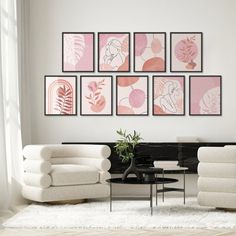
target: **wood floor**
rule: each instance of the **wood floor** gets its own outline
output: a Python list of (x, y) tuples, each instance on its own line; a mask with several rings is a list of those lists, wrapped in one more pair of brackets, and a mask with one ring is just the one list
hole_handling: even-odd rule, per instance
[(46, 230), (37, 230), (19, 229), (21, 230), (15, 229), (0, 229), (0, 236), (58, 236), (62, 235), (71, 236), (78, 236), (76, 235), (85, 236), (132, 236), (136, 235), (141, 236), (194, 236), (236, 236), (236, 230), (230, 230), (224, 229), (226, 230), (217, 229), (213, 230), (197, 229), (188, 230), (178, 229), (169, 229), (147, 230), (62, 230), (54, 230), (50, 229)]

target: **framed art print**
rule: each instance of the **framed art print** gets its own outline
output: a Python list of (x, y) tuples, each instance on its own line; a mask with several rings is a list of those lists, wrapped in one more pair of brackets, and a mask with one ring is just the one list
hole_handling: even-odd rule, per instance
[(147, 116), (148, 114), (148, 76), (117, 76), (116, 79), (116, 114), (126, 116), (124, 115), (133, 116)]
[(173, 72), (202, 72), (203, 70), (203, 33), (201, 32), (189, 32), (184, 33), (180, 32), (173, 32), (171, 33), (170, 34), (170, 71)]
[(94, 33), (90, 33), (70, 32), (63, 32), (62, 35), (62, 71), (65, 72), (94, 72)]
[(98, 33), (98, 71), (101, 72), (129, 72), (130, 70), (130, 33)]
[(144, 33), (134, 33), (134, 71), (137, 72), (165, 72), (166, 70), (166, 33), (150, 33), (146, 33), (142, 32)]
[(80, 79), (80, 114), (83, 115), (103, 115), (108, 116), (112, 115), (112, 76), (104, 76), (100, 75), (102, 76), (81, 76)]
[(153, 115), (162, 116), (181, 116), (185, 115), (185, 76), (176, 76), (172, 75), (174, 76), (153, 76)]
[(45, 115), (50, 116), (70, 116), (77, 115), (77, 77), (75, 76), (66, 76), (50, 75), (46, 75), (44, 78), (45, 104), (44, 108), (45, 110)]
[(218, 116), (222, 115), (222, 77), (218, 75), (209, 75), (207, 76), (190, 76), (189, 86), (190, 96), (189, 100), (190, 102), (189, 111), (190, 115), (213, 116)]

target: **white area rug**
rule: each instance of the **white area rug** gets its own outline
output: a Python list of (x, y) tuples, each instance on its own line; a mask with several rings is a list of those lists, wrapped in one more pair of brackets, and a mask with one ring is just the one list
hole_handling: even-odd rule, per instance
[(33, 204), (27, 207), (4, 223), (4, 227), (19, 228), (103, 228), (141, 228), (145, 229), (162, 228), (236, 228), (236, 212), (226, 212), (222, 210), (216, 210), (212, 208), (207, 208), (198, 206), (196, 199), (188, 198), (187, 199), (186, 205), (183, 205), (183, 198), (167, 198), (163, 204), (160, 200), (158, 207), (154, 205), (153, 216), (150, 215), (149, 201), (113, 201), (113, 212), (109, 212), (109, 202), (91, 202), (74, 205), (59, 205)]

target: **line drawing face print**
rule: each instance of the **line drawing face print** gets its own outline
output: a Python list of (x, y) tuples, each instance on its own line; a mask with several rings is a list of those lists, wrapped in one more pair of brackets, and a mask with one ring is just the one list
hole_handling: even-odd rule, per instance
[(106, 35), (100, 35), (100, 61), (99, 70), (102, 71), (129, 71), (129, 38), (127, 34), (123, 34), (116, 36), (112, 34), (111, 33), (110, 37)]
[(183, 87), (180, 82), (180, 81), (173, 79), (162, 78), (154, 77), (154, 114), (183, 114), (183, 95), (184, 97), (183, 91)]

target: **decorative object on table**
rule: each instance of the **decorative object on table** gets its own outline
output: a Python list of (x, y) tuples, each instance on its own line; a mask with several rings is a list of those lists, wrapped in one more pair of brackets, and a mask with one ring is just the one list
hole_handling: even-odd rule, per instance
[(94, 33), (90, 32), (82, 32), (84, 33), (76, 32), (63, 32), (62, 35), (62, 72), (94, 72)]
[(123, 172), (122, 180), (125, 181), (128, 176), (128, 175), (132, 173), (136, 175), (139, 180), (143, 179), (142, 178), (142, 176), (139, 172), (137, 168), (135, 163), (136, 153), (136, 147), (138, 143), (142, 140), (141, 135), (134, 130), (133, 133), (134, 134), (128, 133), (125, 132), (127, 131), (121, 129), (117, 131), (117, 134), (120, 135), (120, 139), (118, 139), (115, 146), (114, 147), (116, 152), (122, 160), (122, 162), (126, 162), (130, 161), (130, 166), (126, 169), (124, 173)]
[(165, 72), (166, 70), (166, 33), (160, 32), (146, 32), (148, 33), (140, 32), (141, 33), (136, 32), (135, 34), (134, 32), (134, 71), (137, 72)]
[(98, 71), (101, 72), (129, 72), (130, 70), (130, 33), (123, 32), (115, 33), (105, 33), (102, 32), (98, 33)]
[(185, 76), (153, 76), (153, 115), (163, 116), (174, 115), (185, 115)]
[(189, 87), (189, 92), (190, 96), (189, 101), (190, 101), (189, 106), (189, 113), (190, 115), (213, 116), (218, 116), (222, 115), (222, 77), (218, 75), (209, 75), (207, 76), (190, 76)]
[(201, 32), (174, 32), (170, 33), (170, 71), (173, 72), (202, 72), (203, 70), (203, 33)]
[(77, 76), (68, 76), (50, 75), (46, 75), (44, 78), (44, 111), (45, 115), (50, 116), (70, 116), (77, 115)]
[(147, 116), (148, 114), (148, 76), (117, 76), (116, 79), (116, 115), (141, 116)]
[(80, 114), (83, 115), (103, 115), (108, 116), (112, 115), (112, 86), (112, 76), (81, 76), (80, 79)]

